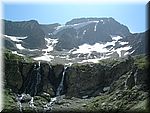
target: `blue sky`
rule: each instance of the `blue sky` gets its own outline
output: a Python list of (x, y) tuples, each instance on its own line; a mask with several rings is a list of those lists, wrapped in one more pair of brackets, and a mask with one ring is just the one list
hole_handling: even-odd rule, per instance
[(18, 4), (12, 3), (3, 4), (3, 11), (4, 19), (18, 21), (29, 20), (33, 19), (38, 21), (38, 22), (42, 24), (59, 23), (64, 24), (68, 21), (74, 18), (87, 17), (112, 17), (122, 24), (128, 26), (129, 30), (132, 32), (142, 32), (146, 30), (146, 4), (143, 3), (133, 4), (90, 4), (92, 5), (88, 4), (27, 4), (23, 3)]

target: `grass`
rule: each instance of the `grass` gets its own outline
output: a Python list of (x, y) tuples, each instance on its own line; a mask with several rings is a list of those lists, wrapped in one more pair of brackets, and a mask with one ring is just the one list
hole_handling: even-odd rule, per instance
[(142, 69), (147, 69), (148, 67), (148, 65), (147, 61), (148, 63), (147, 58), (145, 55), (138, 55), (134, 57), (134, 61), (135, 59), (134, 63), (138, 68), (144, 70)]
[(16, 60), (21, 61), (32, 62), (34, 60), (32, 58), (24, 56), (19, 56), (15, 54), (11, 54), (13, 53), (8, 49), (4, 49), (3, 54), (4, 61), (5, 60)]
[(14, 99), (12, 98), (14, 98), (12, 94), (10, 93), (9, 89), (4, 89), (4, 94), (3, 98), (4, 96), (3, 102), (4, 100), (3, 104), (4, 102), (4, 111), (12, 111), (17, 109), (17, 105)]

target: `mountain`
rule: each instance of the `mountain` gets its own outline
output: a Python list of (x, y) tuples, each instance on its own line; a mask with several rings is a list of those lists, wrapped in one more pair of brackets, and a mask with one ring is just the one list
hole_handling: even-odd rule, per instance
[(3, 112), (39, 112), (58, 112), (67, 111), (79, 112), (88, 111), (97, 112), (128, 111), (126, 112), (133, 111), (137, 112), (140, 111), (149, 113), (148, 101), (149, 101), (148, 95), (149, 89), (147, 84), (148, 80), (147, 71), (148, 73), (147, 56), (145, 50), (145, 42), (146, 32), (132, 34), (127, 27), (121, 24), (112, 18), (80, 18), (69, 21), (64, 26), (57, 23), (45, 25), (41, 24), (34, 20), (29, 21), (15, 22), (4, 20), (5, 30), (3, 35), (4, 45), (3, 51), (4, 65), (4, 81), (2, 82), (4, 87), (4, 103)]
[[(99, 41), (108, 42), (106, 41), (111, 41), (111, 36), (109, 35), (118, 35), (124, 37), (129, 35), (130, 33), (127, 27), (123, 25), (122, 25), (116, 21), (112, 18), (82, 18), (80, 19), (74, 19), (66, 23), (65, 26), (60, 26), (53, 34), (61, 40), (61, 44), (62, 48), (69, 49), (74, 47), (75, 46), (78, 46), (85, 43), (92, 44), (94, 44)], [(65, 40), (68, 39), (69, 39), (71, 43), (66, 47)], [(64, 36), (65, 38), (65, 39), (63, 38)], [(58, 46), (60, 45), (59, 43)], [(72, 44), (74, 45), (73, 47)]]
[(34, 20), (26, 21), (15, 22), (9, 21), (4, 20), (4, 34), (10, 36), (23, 37), (27, 37), (27, 38), (22, 40), (24, 41), (20, 44), (26, 48), (30, 48), (33, 49), (38, 48), (38, 49), (46, 47), (45, 44), (44, 36), (45, 36), (44, 32), (41, 28), (38, 22)]
[(53, 63), (60, 63), (64, 64), (69, 63), (97, 62), (102, 59), (111, 58), (115, 58), (124, 57), (127, 55), (136, 55), (145, 53), (145, 33), (136, 33), (132, 34), (129, 30), (127, 26), (121, 24), (114, 19), (110, 17), (111, 18), (79, 18), (73, 19), (69, 21), (64, 25), (57, 23), (45, 25), (44, 24), (40, 24), (35, 20), (15, 22), (4, 20), (5, 31), (4, 33), (5, 47), (13, 51), (13, 53), (32, 57), (35, 60), (39, 60), (50, 61)]

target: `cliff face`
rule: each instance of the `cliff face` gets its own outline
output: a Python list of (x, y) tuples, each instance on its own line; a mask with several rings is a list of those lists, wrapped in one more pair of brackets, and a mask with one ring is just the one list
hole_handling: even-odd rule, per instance
[(40, 68), (41, 69), (37, 70), (38, 66), (38, 63), (28, 63), (17, 61), (12, 61), (6, 60), (5, 63), (5, 87), (9, 87), (10, 88), (16, 93), (26, 93), (32, 95), (32, 96), (39, 95), (43, 92), (45, 92), (51, 94), (53, 97), (57, 88), (62, 76), (63, 68), (63, 66), (62, 65), (48, 66), (50, 65), (46, 63), (42, 63), (40, 64)]
[(129, 110), (147, 110), (148, 90), (147, 84), (148, 80), (147, 75), (147, 67), (146, 62), (142, 56), (130, 57), (116, 60), (109, 59), (103, 60), (96, 64), (74, 64), (68, 68), (60, 64), (54, 65), (42, 62), (32, 62), (28, 63), (22, 60), (14, 60), (8, 59), (4, 61), (5, 69), (5, 74), (4, 79), (5, 86), (4, 97), (5, 95), (4, 104), (4, 111), (24, 111), (43, 112), (43, 110), (48, 111), (83, 111), (81, 110), (90, 111), (98, 111)]
[(67, 86), (68, 86), (66, 95), (70, 96), (81, 97), (79, 98), (86, 96), (90, 97), (99, 95), (102, 93), (107, 92), (105, 91), (111, 92), (118, 89), (131, 89), (136, 85), (140, 85), (144, 88), (145, 87), (147, 78), (146, 69), (140, 69), (134, 64), (134, 60), (131, 58), (132, 59), (127, 59), (123, 61), (121, 61), (115, 62), (111, 64), (112, 61), (106, 64), (107, 63), (101, 64), (92, 64), (77, 66), (70, 67), (67, 72)]
[[(88, 97), (100, 95), (102, 93), (106, 92), (106, 91), (110, 92), (115, 90), (119, 88), (123, 89), (128, 88), (126, 89), (130, 89), (136, 85), (138, 85), (142, 88), (144, 88), (146, 84), (147, 76), (145, 67), (144, 69), (142, 69), (138, 68), (133, 58), (128, 58), (118, 61), (111, 61), (103, 62), (96, 64), (74, 65), (70, 67), (68, 67), (65, 73), (64, 77), (63, 86), (63, 90), (60, 94), (66, 94), (66, 96), (71, 97), (77, 97), (81, 98), (84, 96), (88, 96)], [(32, 96), (39, 95), (43, 93), (44, 92), (48, 93), (52, 96), (56, 95), (57, 89), (62, 79), (63, 74), (64, 70), (64, 66), (62, 65), (50, 65), (46, 63), (40, 63), (40, 69), (38, 68), (39, 64), (37, 63), (27, 63), (18, 61), (14, 61), (6, 60), (5, 63), (5, 86), (10, 88), (16, 93), (26, 93), (31, 95)]]

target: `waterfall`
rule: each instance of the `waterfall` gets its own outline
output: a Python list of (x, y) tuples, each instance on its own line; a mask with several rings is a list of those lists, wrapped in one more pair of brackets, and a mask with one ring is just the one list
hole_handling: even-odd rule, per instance
[(40, 68), (40, 61), (38, 63)]
[(129, 74), (126, 79), (125, 82), (125, 89), (128, 89), (127, 85), (127, 81), (131, 75)]
[(31, 108), (36, 110), (36, 106), (34, 106), (34, 100), (33, 102), (34, 98), (32, 97), (29, 103), (29, 105)]
[(41, 71), (42, 71), (40, 60), (38, 63), (34, 63), (33, 66), (32, 66), (27, 74), (27, 75), (24, 79), (22, 87), (20, 89), (20, 93), (23, 93), (31, 95), (32, 97), (36, 95), (37, 95), (37, 94), (39, 91), (39, 89), (42, 77), (41, 79), (42, 75)]
[(64, 66), (64, 69), (61, 81), (58, 87), (56, 92), (56, 96), (60, 96), (61, 91), (63, 91), (63, 85), (65, 74), (67, 67)]
[(22, 112), (22, 106), (23, 108), (21, 101), (24, 95), (22, 93), (21, 95), (17, 95), (16, 97), (17, 103), (18, 108), (19, 106), (19, 111)]
[[(35, 86), (33, 86), (34, 88), (34, 95), (33, 96), (37, 94), (37, 88), (41, 81), (40, 66), (40, 60), (38, 63), (38, 68), (37, 66), (35, 70), (36, 72), (36, 77)], [(34, 85), (34, 84), (33, 83), (33, 85)]]
[(23, 100), (27, 98), (27, 95), (29, 95), (31, 99), (31, 100), (28, 101), (28, 105), (34, 110), (36, 110), (36, 106), (34, 104), (34, 96), (37, 95), (38, 91), (39, 85), (41, 82), (42, 73), (41, 72), (41, 64), (39, 60), (39, 62), (34, 64), (27, 74), (27, 76), (20, 90), (21, 92), (19, 93), (23, 93), (21, 95), (19, 94), (16, 95), (17, 105), (19, 109), (19, 110), (21, 113), (24, 106), (22, 105), (25, 105), (21, 103), (24, 101), (25, 101), (27, 100)]
[(53, 97), (55, 98), (51, 98), (51, 101), (45, 105), (42, 107), (44, 107), (44, 111), (51, 110), (52, 110), (52, 107), (55, 102), (56, 102), (57, 98), (58, 97)]
[(137, 75), (138, 71), (136, 69), (136, 73), (135, 71), (134, 75), (135, 87), (137, 84)]
[[(60, 83), (56, 91), (56, 97), (52, 98), (51, 97), (51, 101), (42, 107), (44, 107), (44, 112), (46, 112), (48, 110), (52, 110), (53, 105), (60, 99), (61, 92), (63, 91), (64, 86), (63, 86), (65, 75), (66, 69), (69, 68), (64, 66), (64, 69), (62, 74), (62, 78)], [(51, 74), (52, 74), (52, 73), (51, 72)]]

